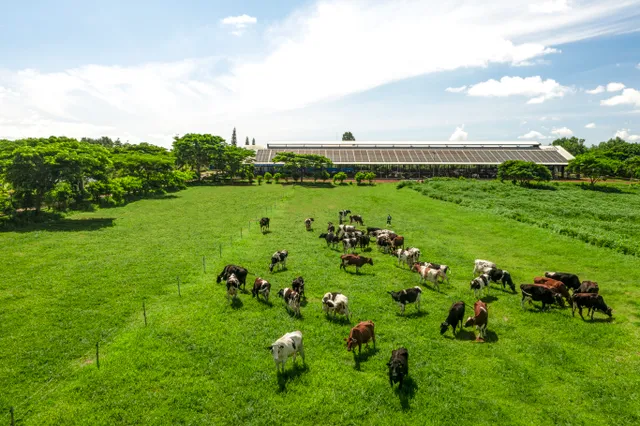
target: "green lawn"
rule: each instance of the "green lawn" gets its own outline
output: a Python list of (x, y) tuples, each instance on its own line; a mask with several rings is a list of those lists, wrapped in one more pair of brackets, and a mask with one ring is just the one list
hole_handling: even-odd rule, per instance
[[(489, 210), (474, 210), (385, 184), (372, 187), (319, 188), (267, 185), (256, 187), (195, 187), (167, 199), (139, 201), (124, 207), (74, 215), (61, 225), (23, 232), (0, 233), (3, 252), (0, 275), (0, 420), (8, 422), (8, 408), (14, 405), (18, 424), (392, 424), (636, 424), (640, 422), (640, 301), (640, 259), (502, 217)], [(510, 271), (518, 284), (546, 270), (570, 271), (599, 282), (602, 296), (614, 310), (613, 322), (598, 313), (594, 322), (573, 318), (569, 309), (521, 309), (519, 296), (492, 287), (489, 308), (489, 343), (474, 343), (471, 328), (455, 339), (438, 331), (452, 302), (464, 299), (469, 316), (474, 299), (468, 285), (475, 258), (491, 259)], [(441, 286), (442, 294), (424, 286), (421, 316), (411, 305), (403, 318), (386, 291), (417, 285), (419, 276), (397, 267), (397, 260), (373, 250), (374, 266), (366, 265), (360, 275), (339, 270), (339, 253), (328, 248), (318, 235), (343, 207), (363, 215), (366, 225), (381, 226), (390, 212), (396, 229), (410, 245), (420, 247), (425, 259), (449, 264), (453, 271), (451, 286)], [(358, 365), (343, 344), (351, 325), (322, 316), (320, 300), (325, 291), (341, 291), (349, 297), (354, 322), (370, 319), (376, 324), (377, 350), (365, 350)], [(271, 282), (274, 289), (271, 307), (243, 293), (239, 309), (228, 306), (223, 285), (215, 284), (215, 277), (226, 263), (240, 264)], [(273, 359), (265, 347), (286, 332), (298, 329), (304, 333), (307, 365), (287, 363), (286, 377), (277, 378)], [(300, 320), (290, 316), (274, 293), (299, 275), (304, 275), (308, 299)], [(391, 350), (403, 345), (410, 351), (410, 378), (403, 393), (389, 388), (386, 366)], [(270, 274), (267, 268), (272, 251), (289, 249), (288, 271)], [(265, 215), (265, 208), (277, 204), (270, 212), (272, 232), (263, 236), (250, 221)], [(315, 232), (305, 232), (303, 219), (315, 216)], [(95, 366), (95, 343), (100, 340), (100, 370)], [(142, 301), (146, 299), (148, 326), (143, 326)], [(177, 275), (182, 281), (180, 298), (177, 291)], [(202, 255), (208, 261), (206, 274), (202, 267)]]

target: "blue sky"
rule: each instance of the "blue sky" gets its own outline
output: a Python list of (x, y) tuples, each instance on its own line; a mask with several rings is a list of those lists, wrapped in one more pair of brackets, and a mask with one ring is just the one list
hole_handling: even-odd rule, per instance
[(170, 147), (172, 135), (203, 131), (229, 138), (234, 126), (242, 140), (247, 136), (263, 143), (272, 140), (332, 140), (348, 129), (360, 140), (536, 140), (547, 143), (559, 136), (579, 136), (593, 144), (616, 135), (640, 143), (640, 0), (598, 1), (547, 0), (478, 2), (459, 0), (454, 5), (431, 0), (317, 1), (188, 1), (147, 0), (98, 2), (85, 0), (12, 2), (0, 0), (0, 138), (59, 135), (76, 137), (109, 135), (133, 142), (146, 141)]

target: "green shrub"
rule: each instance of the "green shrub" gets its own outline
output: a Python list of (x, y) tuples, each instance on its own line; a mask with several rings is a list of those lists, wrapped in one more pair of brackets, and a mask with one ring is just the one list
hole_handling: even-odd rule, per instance
[(347, 177), (346, 173), (342, 172), (337, 172), (333, 177), (333, 183), (340, 182), (338, 183), (343, 184), (345, 179), (347, 178)]
[(359, 185), (365, 180), (365, 176), (366, 176), (364, 172), (357, 172), (355, 176), (355, 179), (358, 185)]
[(373, 172), (367, 172), (365, 175), (365, 180), (367, 180), (368, 181), (371, 186), (376, 178), (376, 174)]
[(270, 184), (272, 179), (273, 179), (273, 175), (269, 172), (267, 172), (264, 174), (264, 178), (266, 182), (266, 183)]
[(263, 180), (263, 176), (259, 175), (256, 178), (256, 179), (258, 183), (258, 185), (262, 185), (261, 184)]
[(273, 175), (273, 178), (276, 184), (278, 184), (280, 179), (282, 178), (282, 174), (278, 172)]

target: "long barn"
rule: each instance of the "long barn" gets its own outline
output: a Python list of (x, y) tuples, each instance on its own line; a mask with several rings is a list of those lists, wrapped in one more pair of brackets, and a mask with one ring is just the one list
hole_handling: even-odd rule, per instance
[(494, 178), (497, 173), (497, 166), (506, 160), (520, 160), (531, 161), (547, 166), (555, 177), (564, 176), (566, 165), (574, 157), (561, 147), (542, 145), (538, 142), (425, 142), (411, 141), (403, 142), (381, 141), (347, 142), (328, 142), (299, 141), (295, 142), (269, 142), (266, 147), (257, 147), (255, 165), (258, 172), (274, 171), (282, 165), (272, 161), (279, 152), (292, 152), (302, 154), (316, 154), (325, 156), (333, 162), (333, 166), (327, 169), (331, 172), (344, 171), (351, 174), (361, 171), (375, 171), (378, 177), (403, 178), (420, 178), (436, 176)]

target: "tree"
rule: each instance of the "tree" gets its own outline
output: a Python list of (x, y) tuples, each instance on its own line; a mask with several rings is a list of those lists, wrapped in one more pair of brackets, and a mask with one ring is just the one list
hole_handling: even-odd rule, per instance
[(187, 134), (181, 137), (175, 136), (173, 144), (173, 149), (176, 159), (176, 164), (180, 167), (186, 165), (190, 167), (196, 174), (198, 181), (201, 181), (201, 171), (203, 168), (208, 169), (210, 165), (216, 161), (224, 152), (224, 141), (221, 137), (208, 134)]
[(231, 145), (236, 146), (237, 146), (236, 128), (234, 127), (231, 140)]
[(248, 146), (249, 144), (249, 139), (247, 135), (245, 142), (245, 145)]
[(330, 174), (325, 170), (322, 170), (320, 173), (320, 179), (324, 182), (330, 178)]
[(376, 178), (376, 174), (373, 172), (368, 172), (367, 174), (366, 172), (365, 178), (369, 183), (371, 186), (373, 183), (373, 182)]
[(528, 184), (531, 180), (544, 181), (549, 181), (552, 177), (551, 173), (546, 166), (533, 162), (529, 162), (521, 160), (508, 160), (498, 166), (498, 178), (502, 181), (509, 180), (520, 183), (521, 185)]
[(624, 166), (623, 170), (626, 177), (633, 178), (637, 179), (640, 178), (640, 156), (634, 156), (629, 158), (624, 162)]
[(221, 159), (225, 172), (230, 178), (232, 182), (234, 177), (244, 174), (246, 174), (249, 169), (253, 170), (252, 162), (255, 155), (254, 151), (232, 145), (226, 145), (224, 148), (224, 152)]
[(625, 161), (630, 158), (636, 156), (640, 156), (640, 144), (636, 143), (630, 143), (619, 137), (617, 137), (601, 143), (591, 149), (596, 155), (602, 155), (610, 158), (614, 160)]
[(342, 136), (342, 141), (355, 141), (355, 138), (351, 132), (345, 132)]
[(557, 139), (552, 142), (552, 146), (560, 146), (570, 153), (571, 155), (575, 156), (586, 153), (588, 149), (584, 144), (585, 140), (574, 137), (568, 138), (564, 137), (564, 138)]
[(256, 179), (258, 183), (258, 185), (262, 185), (261, 184), (263, 180), (263, 176), (262, 175), (258, 175), (256, 178)]
[(273, 180), (273, 176), (270, 172), (266, 172), (264, 175), (264, 178), (267, 183), (271, 183), (272, 178)]
[(339, 181), (341, 185), (347, 177), (346, 173), (342, 172), (339, 172), (335, 174), (333, 178), (333, 182), (336, 183), (336, 181)]
[(601, 180), (605, 180), (609, 177), (614, 175), (621, 166), (620, 162), (601, 155), (597, 155), (592, 152), (591, 152), (577, 156), (569, 162), (568, 169), (569, 172), (587, 176), (590, 180), (591, 186), (595, 186), (596, 183)]
[(275, 163), (284, 163), (284, 169), (300, 178), (301, 183), (304, 178), (305, 169), (320, 169), (327, 165), (332, 164), (331, 160), (324, 156), (313, 154), (296, 154), (292, 152), (280, 152), (271, 160)]
[(280, 179), (282, 178), (282, 174), (278, 172), (273, 175), (273, 178), (276, 184), (278, 184)]
[(252, 145), (255, 146), (255, 138), (252, 138)]
[(358, 185), (360, 185), (365, 179), (365, 173), (363, 172), (357, 172), (355, 176), (355, 179)]

